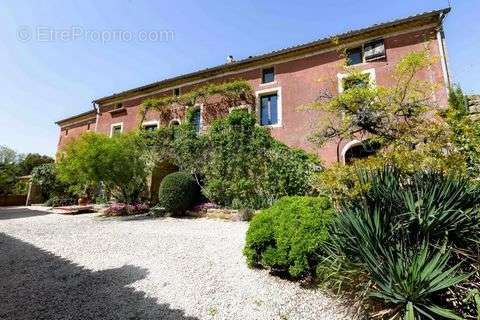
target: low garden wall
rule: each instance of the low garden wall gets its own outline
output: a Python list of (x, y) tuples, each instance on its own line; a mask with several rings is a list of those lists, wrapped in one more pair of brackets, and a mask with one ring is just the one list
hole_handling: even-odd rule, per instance
[(0, 206), (22, 206), (26, 204), (27, 195), (2, 195), (4, 196), (0, 196)]

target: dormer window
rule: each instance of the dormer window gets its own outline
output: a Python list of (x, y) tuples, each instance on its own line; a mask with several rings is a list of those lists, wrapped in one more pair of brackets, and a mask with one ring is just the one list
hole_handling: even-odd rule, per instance
[(123, 108), (123, 104), (121, 103), (117, 103), (114, 107), (114, 109), (119, 109)]
[(274, 68), (272, 67), (268, 68), (266, 68), (262, 70), (262, 82), (263, 84), (273, 82), (275, 79), (275, 75)]

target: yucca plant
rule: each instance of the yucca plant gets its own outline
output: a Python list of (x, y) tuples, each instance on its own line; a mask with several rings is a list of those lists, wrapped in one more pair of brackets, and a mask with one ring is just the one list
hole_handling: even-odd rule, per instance
[(362, 190), (366, 190), (357, 199), (343, 203), (331, 229), (332, 246), (337, 255), (344, 255), (349, 262), (364, 266), (376, 288), (371, 293), (372, 297), (382, 300), (394, 310), (392, 317), (410, 319), (437, 319), (441, 318), (462, 319), (451, 312), (434, 304), (435, 299), (438, 294), (466, 279), (467, 275), (455, 275), (459, 265), (452, 266), (449, 252), (450, 248), (460, 249), (466, 251), (473, 246), (472, 236), (478, 240), (478, 210), (477, 205), (480, 201), (479, 193), (465, 180), (459, 177), (445, 176), (436, 172), (421, 172), (407, 175), (390, 166), (378, 171), (359, 171), (359, 181), (364, 185)]
[(405, 320), (426, 319), (463, 319), (451, 311), (436, 305), (432, 300), (434, 294), (457, 284), (467, 279), (469, 275), (456, 275), (458, 265), (450, 268), (447, 266), (450, 256), (449, 252), (440, 252), (432, 253), (427, 244), (423, 245), (418, 252), (411, 248), (406, 249), (399, 246), (381, 250), (380, 252), (373, 252), (366, 248), (362, 248), (360, 252), (366, 268), (375, 284), (375, 289), (370, 293), (371, 297), (382, 300), (393, 307), (391, 319), (399, 319), (403, 316)]

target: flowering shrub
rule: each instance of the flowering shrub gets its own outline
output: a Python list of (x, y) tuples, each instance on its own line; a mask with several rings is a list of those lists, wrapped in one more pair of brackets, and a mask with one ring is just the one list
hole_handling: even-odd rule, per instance
[(111, 205), (103, 212), (107, 216), (124, 216), (140, 214), (145, 213), (149, 211), (149, 205), (144, 203), (135, 204), (115, 203)]

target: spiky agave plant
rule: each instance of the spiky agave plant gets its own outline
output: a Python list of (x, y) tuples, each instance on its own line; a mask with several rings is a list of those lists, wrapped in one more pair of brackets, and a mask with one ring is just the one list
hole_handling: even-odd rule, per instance
[(360, 253), (367, 269), (375, 285), (369, 296), (382, 300), (388, 304), (393, 305), (391, 319), (399, 319), (403, 316), (405, 320), (428, 319), (463, 319), (451, 311), (435, 304), (432, 300), (434, 294), (468, 279), (469, 275), (456, 273), (459, 265), (449, 268), (447, 265), (450, 258), (449, 252), (433, 251), (427, 245), (423, 245), (418, 252), (412, 248), (391, 247), (380, 252), (372, 252), (368, 248), (362, 249)]
[(473, 242), (465, 243), (464, 235), (478, 234), (478, 217), (477, 204), (479, 200), (478, 192), (471, 189), (467, 181), (460, 178), (444, 176), (435, 172), (421, 172), (411, 175), (404, 175), (394, 168), (387, 167), (379, 171), (367, 171), (359, 172), (359, 180), (367, 186), (365, 193), (353, 202), (344, 203), (333, 224), (331, 238), (337, 253), (342, 254), (350, 261), (364, 266), (374, 284), (372, 296), (384, 301), (395, 310), (393, 316), (398, 318), (403, 316), (407, 319), (437, 319), (441, 318), (462, 319), (449, 311), (434, 304), (435, 296), (444, 290), (465, 280), (467, 275), (455, 275), (459, 266), (451, 267), (449, 250), (438, 251), (438, 247), (467, 249)]

